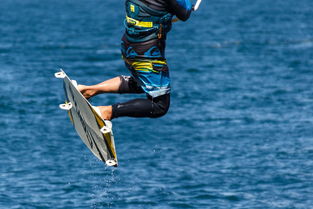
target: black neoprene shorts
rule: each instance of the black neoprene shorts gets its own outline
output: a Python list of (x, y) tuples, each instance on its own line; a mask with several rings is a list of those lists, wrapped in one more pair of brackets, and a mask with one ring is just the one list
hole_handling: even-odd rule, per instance
[[(115, 118), (124, 116), (133, 117), (146, 117), (155, 118), (160, 117), (166, 114), (169, 108), (170, 104), (170, 94), (166, 94), (153, 98), (147, 94), (147, 98), (143, 99), (144, 98), (134, 99), (124, 103), (119, 103), (112, 105), (112, 119)], [(121, 84), (119, 89), (119, 93), (145, 93), (133, 77), (129, 76), (120, 76)]]

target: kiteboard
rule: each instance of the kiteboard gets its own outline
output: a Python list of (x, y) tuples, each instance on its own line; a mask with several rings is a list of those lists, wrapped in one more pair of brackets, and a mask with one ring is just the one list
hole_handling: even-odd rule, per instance
[(105, 120), (101, 118), (99, 110), (91, 105), (89, 101), (85, 98), (77, 88), (77, 83), (75, 80), (71, 80), (61, 68), (60, 72), (55, 73), (55, 77), (63, 80), (63, 83), (65, 95), (65, 103), (59, 105), (60, 108), (67, 111), (70, 119), (76, 131), (82, 140), (93, 154), (100, 160), (104, 162), (107, 166), (117, 166), (118, 164), (117, 157), (114, 140), (114, 136), (112, 130), (112, 125), (111, 121)]

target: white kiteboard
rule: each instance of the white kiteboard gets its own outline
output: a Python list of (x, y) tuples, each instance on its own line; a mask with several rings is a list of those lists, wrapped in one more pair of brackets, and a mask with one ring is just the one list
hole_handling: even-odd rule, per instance
[(115, 147), (114, 138), (112, 130), (112, 122), (102, 119), (100, 115), (97, 111), (81, 93), (77, 88), (77, 84), (75, 80), (71, 80), (61, 68), (60, 72), (55, 73), (55, 77), (58, 78), (63, 79), (64, 90), (66, 99), (64, 104), (60, 104), (60, 109), (67, 110), (71, 121), (81, 139), (87, 146), (94, 155), (100, 160), (104, 162), (109, 166), (117, 166), (118, 164), (116, 152)]

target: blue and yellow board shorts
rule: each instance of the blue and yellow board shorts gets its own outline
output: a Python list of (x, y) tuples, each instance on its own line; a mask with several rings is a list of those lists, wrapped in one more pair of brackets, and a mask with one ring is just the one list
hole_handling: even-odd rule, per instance
[(166, 60), (144, 59), (128, 59), (124, 58), (126, 66), (130, 71), (132, 75), (136, 80), (137, 82), (146, 93), (152, 97), (156, 97), (170, 93), (170, 80), (169, 71)]

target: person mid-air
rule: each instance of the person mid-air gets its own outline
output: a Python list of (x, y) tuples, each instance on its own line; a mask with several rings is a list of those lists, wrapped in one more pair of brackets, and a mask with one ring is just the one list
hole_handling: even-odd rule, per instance
[(185, 22), (190, 16), (192, 10), (192, 6), (189, 0), (125, 0), (126, 13), (126, 17), (124, 25), (126, 29), (122, 39), (121, 49), (123, 58), (127, 67), (131, 73), (131, 77), (122, 75), (91, 86), (79, 85), (78, 88), (87, 99), (101, 93), (146, 93), (147, 98), (139, 98), (123, 103), (119, 103), (108, 106), (98, 106), (103, 119), (108, 120), (122, 116), (137, 117), (146, 117), (155, 118), (160, 117), (166, 114), (170, 105), (170, 81), (169, 70), (165, 56), (166, 35), (171, 30), (173, 15)]

